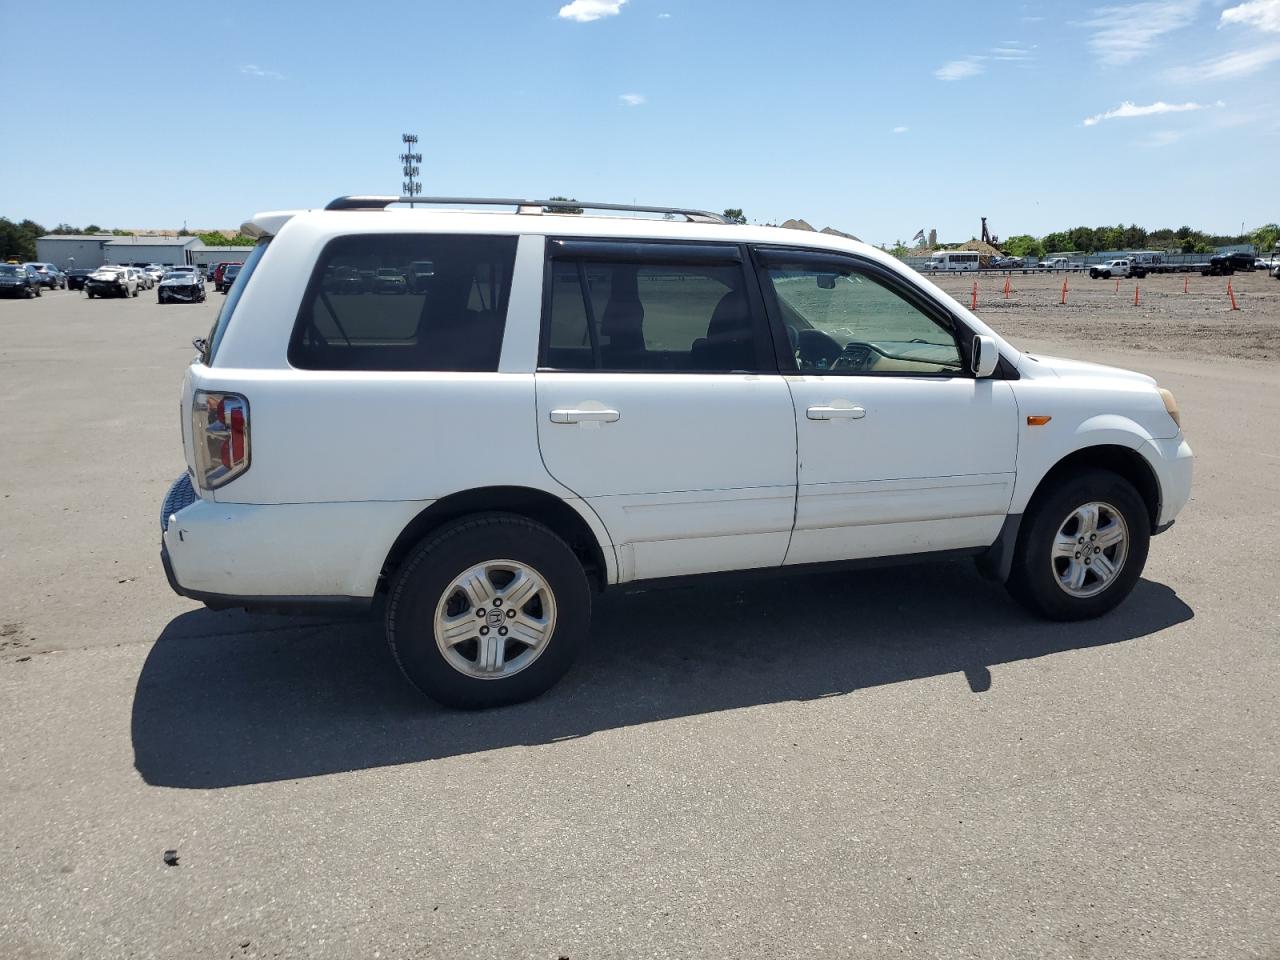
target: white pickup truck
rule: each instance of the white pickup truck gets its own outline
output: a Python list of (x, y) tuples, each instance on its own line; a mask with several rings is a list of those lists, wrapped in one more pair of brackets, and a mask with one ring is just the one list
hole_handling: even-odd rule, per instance
[(1142, 278), (1146, 276), (1146, 270), (1143, 266), (1128, 259), (1116, 259), (1089, 267), (1089, 276), (1094, 279), (1109, 279), (1113, 277), (1129, 277)]

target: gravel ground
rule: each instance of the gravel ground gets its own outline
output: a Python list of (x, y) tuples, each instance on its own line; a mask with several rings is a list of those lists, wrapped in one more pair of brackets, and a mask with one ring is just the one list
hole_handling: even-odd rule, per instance
[(1056, 278), (1015, 279), (1019, 299), (1005, 307), (987, 280), (979, 310), (1026, 347), (1145, 369), (1177, 393), (1198, 459), (1194, 498), (1174, 528), (1154, 542), (1145, 577), (1123, 607), (1097, 622), (1062, 626), (1033, 620), (964, 563), (605, 596), (598, 604), (591, 651), (563, 684), (537, 702), (481, 714), (448, 713), (416, 698), (395, 672), (374, 623), (212, 613), (169, 593), (158, 562), (157, 505), (182, 466), (176, 413), (179, 375), (218, 304), (158, 307), (152, 299), (93, 301), (65, 293), (0, 306), (0, 877), (0, 958), (188, 957), (730, 957), (1219, 958), (1280, 956), (1280, 611), (1274, 563), (1280, 528), (1280, 377), (1273, 361), (1233, 359), (1275, 339), (1278, 282), (1244, 276), (1238, 315), (1225, 312), (1219, 280), (1148, 279), (1139, 311), (1099, 283), (1073, 278), (1069, 309), (1049, 302)]
[[(1141, 280), (1091, 280), (1087, 274), (1015, 274), (1008, 277), (1012, 289), (1007, 300), (1002, 293), (1006, 276), (984, 275), (978, 279), (978, 314), (1013, 342), (1044, 337), (1090, 344), (1093, 349), (1121, 349), (1197, 356), (1266, 360), (1280, 359), (1280, 281), (1259, 271), (1226, 277), (1203, 277), (1198, 274), (1151, 275)], [(973, 275), (954, 274), (937, 278), (938, 285), (967, 305), (971, 303)], [(1232, 311), (1227, 286), (1230, 280), (1239, 310)], [(1065, 306), (1061, 303), (1064, 278), (1068, 285)], [(1134, 306), (1135, 287), (1140, 301)]]

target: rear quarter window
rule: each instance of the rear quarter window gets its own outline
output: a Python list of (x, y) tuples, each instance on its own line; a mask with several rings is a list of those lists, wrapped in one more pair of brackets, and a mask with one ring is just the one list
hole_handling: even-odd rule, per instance
[(322, 251), (300, 308), (289, 346), (288, 360), (295, 368), (317, 370), (454, 371), (497, 371), (517, 242), (515, 237), (463, 235), (397, 235), (375, 234), (335, 238)]
[(220, 309), (207, 341), (205, 363), (212, 366), (218, 349), (244, 289), (249, 282), (269, 243), (271, 238), (265, 237), (256, 244), (246, 260), (235, 283), (228, 292), (225, 300)]

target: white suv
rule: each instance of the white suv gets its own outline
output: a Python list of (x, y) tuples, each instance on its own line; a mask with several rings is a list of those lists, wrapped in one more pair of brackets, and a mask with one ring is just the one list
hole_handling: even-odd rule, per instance
[[(1190, 496), (1192, 462), (1173, 397), (1141, 373), (1021, 353), (930, 281), (874, 248), (842, 237), (726, 223), (696, 211), (626, 208), (665, 215), (648, 219), (574, 201), (607, 217), (555, 213), (555, 201), (485, 201), (519, 207), (509, 210), (387, 209), (397, 198), (348, 197), (319, 210), (260, 214), (252, 222), (262, 234), (183, 381), (183, 439), (189, 471), (173, 485), (162, 511), (163, 565), (175, 591), (215, 607), (302, 610), (383, 605), (389, 646), (408, 678), (430, 697), (457, 707), (520, 702), (549, 688), (568, 668), (588, 636), (593, 593), (616, 585), (729, 571), (806, 570), (818, 565), (971, 556), (1028, 608), (1055, 620), (1094, 618), (1122, 602), (1142, 572), (1150, 536), (1167, 528)], [(375, 280), (387, 269), (414, 279), (386, 297)]]

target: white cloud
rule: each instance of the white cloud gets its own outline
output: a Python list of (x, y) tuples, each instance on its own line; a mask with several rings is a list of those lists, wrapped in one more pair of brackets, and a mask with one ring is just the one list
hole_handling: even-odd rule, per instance
[(658, 14), (658, 19), (670, 19), (672, 15), (669, 13), (664, 12)]
[(559, 9), (558, 16), (563, 19), (567, 19), (582, 23), (594, 21), (604, 17), (618, 15), (622, 7), (628, 0), (573, 0)]
[(1177, 68), (1169, 72), (1170, 79), (1182, 82), (1217, 80), (1244, 77), (1258, 72), (1280, 59), (1280, 43), (1248, 50), (1238, 51), (1192, 66)]
[(624, 93), (618, 98), (626, 105), (630, 107), (636, 107), (646, 103), (646, 98), (643, 94), (635, 93)]
[(282, 74), (272, 70), (266, 70), (255, 64), (245, 64), (240, 69), (241, 74), (256, 77), (274, 79), (283, 79)]
[(1222, 11), (1219, 22), (1220, 27), (1230, 24), (1237, 24), (1255, 27), (1263, 32), (1280, 33), (1280, 0), (1250, 0), (1228, 8)]
[[(1145, 106), (1137, 105), (1131, 101), (1125, 101), (1117, 108), (1085, 118), (1083, 122), (1083, 126), (1092, 126), (1106, 120), (1121, 118), (1133, 118), (1172, 113), (1195, 111), (1207, 109), (1207, 105), (1191, 102), (1172, 104), (1160, 100)], [(1223, 105), (1221, 100), (1216, 105)]]
[(909, 127), (905, 126), (897, 126), (892, 129), (892, 134), (902, 134), (909, 131)]
[(1112, 66), (1123, 65), (1141, 57), (1151, 51), (1162, 37), (1191, 23), (1200, 7), (1201, 0), (1149, 0), (1145, 2), (1096, 8), (1092, 12), (1092, 17), (1080, 25), (1096, 30), (1088, 43), (1102, 64)]
[(978, 58), (970, 57), (965, 59), (949, 61), (934, 72), (935, 78), (945, 81), (956, 81), (972, 77), (984, 72), (985, 68)]

